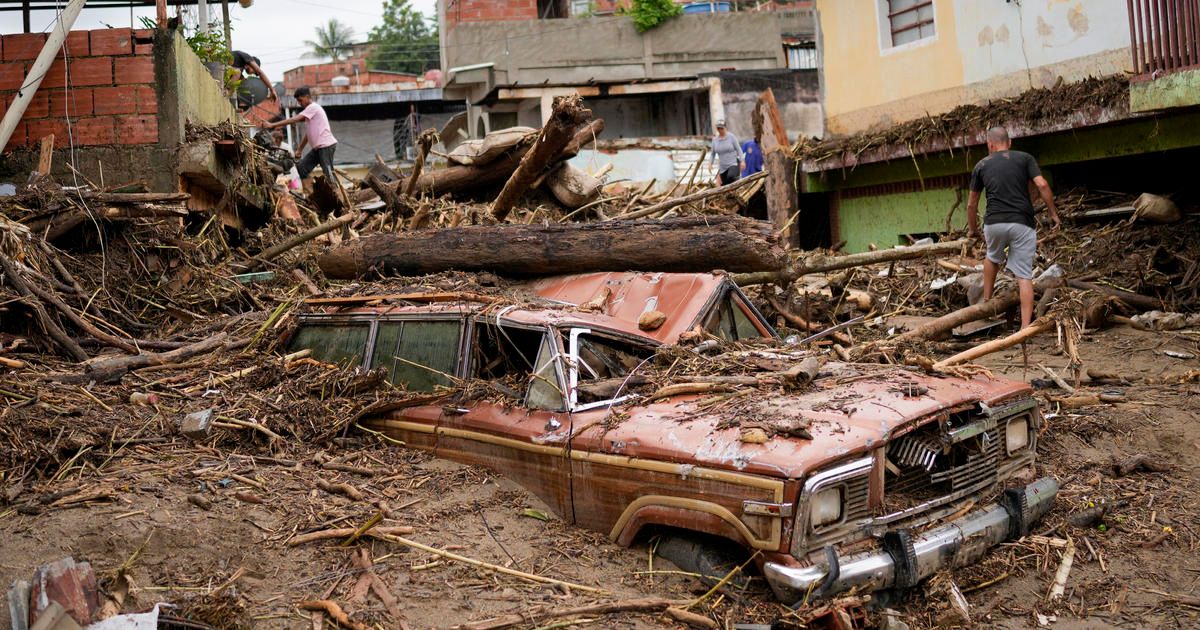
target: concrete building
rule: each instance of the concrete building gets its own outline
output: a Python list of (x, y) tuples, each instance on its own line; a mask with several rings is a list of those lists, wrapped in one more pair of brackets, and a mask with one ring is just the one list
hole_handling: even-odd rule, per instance
[[(1200, 11), (1175, 12), (1171, 1), (1132, 2), (1126, 0), (987, 2), (972, 0), (817, 0), (825, 130), (830, 140), (823, 146), (843, 148), (804, 161), (801, 194), (802, 243), (811, 246), (845, 241), (848, 252), (906, 243), (910, 237), (945, 232), (948, 220), (955, 230), (965, 226), (965, 190), (973, 165), (987, 153), (983, 136), (986, 125), (1004, 124), (1015, 138), (1014, 147), (1034, 154), (1058, 191), (1078, 185), (1133, 192), (1171, 192), (1170, 187), (1195, 178), (1181, 176), (1181, 164), (1195, 163), (1200, 140), (1196, 70), (1186, 69), (1200, 61)], [(1088, 86), (1111, 87), (1118, 82), (1119, 98), (1086, 99)], [(1017, 114), (1003, 105), (1023, 94), (1036, 106)], [(964, 107), (984, 105), (969, 114), (979, 121), (968, 129), (953, 127), (965, 121)], [(904, 129), (931, 120), (926, 135), (912, 138)], [(1108, 82), (1081, 83), (1091, 78), (1109, 77)], [(964, 115), (936, 118), (953, 110)]]
[[(815, 65), (815, 29), (811, 2), (761, 3), (763, 10), (681, 15), (640, 34), (629, 16), (613, 12), (621, 2), (557, 2), (541, 0), (440, 0), (438, 4), (445, 99), (461, 99), (467, 103), (466, 136), (479, 137), (490, 131), (517, 125), (537, 127), (548, 117), (555, 96), (578, 93), (606, 126), (599, 148), (620, 146), (622, 153), (645, 152), (625, 165), (618, 158), (613, 177), (648, 181), (652, 176), (667, 187), (691, 163), (711, 136), (714, 121), (724, 118), (735, 135), (745, 139), (754, 137), (750, 114), (757, 96), (768, 86), (774, 91), (790, 136), (821, 135), (822, 125)], [(575, 159), (592, 167), (598, 166), (595, 153), (587, 152)]]

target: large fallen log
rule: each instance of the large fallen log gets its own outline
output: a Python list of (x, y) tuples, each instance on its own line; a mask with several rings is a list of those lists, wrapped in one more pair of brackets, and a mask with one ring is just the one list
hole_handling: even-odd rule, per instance
[(580, 106), (580, 97), (575, 95), (558, 98), (554, 104), (553, 110), (532, 147), (527, 151), (518, 167), (513, 173), (493, 203), (490, 211), (493, 217), (500, 221), (504, 220), (518, 200), (530, 186), (550, 165), (556, 162), (563, 151), (574, 137), (578, 127), (591, 118), (591, 111)]
[(328, 279), (348, 279), (372, 274), (395, 275), (420, 275), (450, 270), (485, 271), (509, 275), (526, 276), (626, 270), (677, 272), (730, 271), (754, 271), (780, 268), (786, 259), (768, 223), (735, 216), (723, 217), (686, 217), (657, 221), (623, 221), (571, 224), (474, 226), (417, 232), (378, 234), (352, 241), (324, 252), (317, 262)]
[(842, 256), (821, 256), (801, 261), (789, 269), (779, 271), (739, 274), (731, 277), (740, 286), (773, 283), (786, 284), (803, 275), (828, 272), (879, 263), (920, 258), (930, 256), (959, 252), (963, 246), (970, 242), (967, 238), (952, 241), (867, 252)]
[(997, 316), (1020, 304), (1019, 296), (1015, 289), (994, 295), (990, 300), (966, 307), (925, 323), (890, 340), (900, 343), (922, 340), (932, 340), (940, 338), (959, 326), (975, 321)]

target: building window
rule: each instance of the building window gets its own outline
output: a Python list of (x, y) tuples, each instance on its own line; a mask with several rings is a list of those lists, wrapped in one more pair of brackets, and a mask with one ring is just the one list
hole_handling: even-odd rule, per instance
[(882, 0), (880, 6), (882, 11), (886, 11), (887, 25), (890, 35), (891, 46), (898, 46), (931, 37), (935, 34), (934, 11), (934, 0)]
[(814, 44), (785, 44), (784, 46), (787, 59), (787, 67), (790, 69), (818, 69), (817, 51)]
[(592, 10), (591, 8), (592, 0), (571, 0), (571, 15), (575, 17), (584, 16), (590, 14)]

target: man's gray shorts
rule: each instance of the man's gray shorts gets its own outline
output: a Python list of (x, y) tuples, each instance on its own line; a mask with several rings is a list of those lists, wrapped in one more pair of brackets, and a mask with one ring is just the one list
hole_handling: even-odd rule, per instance
[(988, 260), (997, 265), (1005, 264), (1007, 259), (1006, 268), (1020, 279), (1032, 279), (1037, 240), (1036, 229), (1020, 223), (998, 223), (996, 224), (985, 224), (983, 228), (987, 251), (986, 255)]

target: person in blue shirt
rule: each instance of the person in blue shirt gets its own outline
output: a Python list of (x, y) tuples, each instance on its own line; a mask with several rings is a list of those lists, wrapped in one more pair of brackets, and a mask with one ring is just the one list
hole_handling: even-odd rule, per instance
[(742, 150), (744, 154), (744, 167), (741, 174), (743, 178), (763, 170), (764, 160), (759, 144), (753, 139), (745, 141), (742, 145)]

